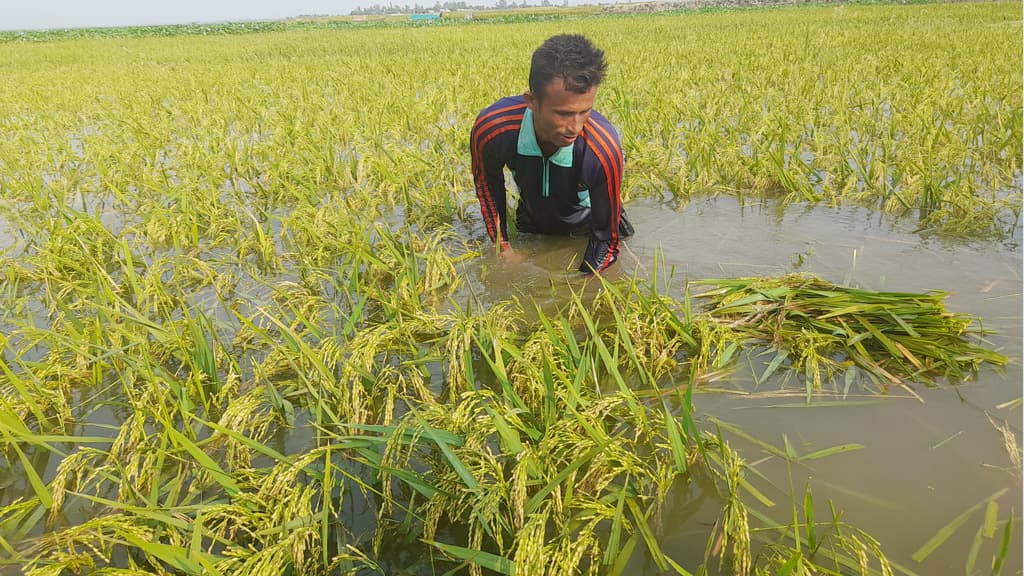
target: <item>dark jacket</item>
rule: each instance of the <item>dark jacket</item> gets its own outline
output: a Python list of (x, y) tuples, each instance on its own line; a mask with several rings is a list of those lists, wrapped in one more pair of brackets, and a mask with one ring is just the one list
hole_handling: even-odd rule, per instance
[(589, 233), (589, 242), (580, 267), (583, 272), (600, 271), (614, 263), (618, 257), (620, 237), (632, 234), (632, 228), (622, 216), (620, 191), (623, 167), (623, 157), (618, 135), (606, 118), (594, 110), (576, 141), (545, 158), (533, 133), (532, 114), (521, 95), (502, 99), (481, 112), (473, 126), (470, 140), (473, 176), (482, 214), (489, 235), (494, 242), (505, 242), (508, 238), (504, 166), (511, 170), (520, 194), (516, 212), (516, 227), (518, 231), (548, 234)]

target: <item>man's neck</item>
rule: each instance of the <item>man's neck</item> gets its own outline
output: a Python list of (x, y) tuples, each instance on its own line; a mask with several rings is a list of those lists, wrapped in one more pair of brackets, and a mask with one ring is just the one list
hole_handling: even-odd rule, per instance
[(542, 141), (539, 137), (535, 136), (538, 134), (537, 127), (537, 120), (534, 116), (533, 121), (534, 134), (538, 145), (544, 158), (550, 158), (559, 148), (551, 142)]
[(558, 147), (552, 144), (546, 143), (538, 142), (538, 144), (545, 159), (549, 158), (558, 151)]

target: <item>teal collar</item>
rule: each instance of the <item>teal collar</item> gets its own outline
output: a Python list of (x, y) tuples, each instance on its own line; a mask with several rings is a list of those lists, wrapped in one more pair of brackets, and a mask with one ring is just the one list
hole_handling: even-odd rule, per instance
[[(517, 151), (520, 155), (527, 156), (544, 157), (536, 138), (533, 121), (533, 113), (528, 107), (524, 112), (522, 123), (519, 133), (517, 145)], [(552, 163), (561, 167), (570, 168), (573, 164), (573, 145), (572, 144), (560, 148), (552, 155), (547, 159)]]

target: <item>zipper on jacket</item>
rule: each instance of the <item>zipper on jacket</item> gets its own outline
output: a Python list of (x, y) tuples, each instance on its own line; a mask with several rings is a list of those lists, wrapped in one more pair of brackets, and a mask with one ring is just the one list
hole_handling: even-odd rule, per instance
[(549, 168), (550, 160), (545, 157), (542, 160), (543, 167), (542, 174), (542, 197), (546, 198), (549, 197)]

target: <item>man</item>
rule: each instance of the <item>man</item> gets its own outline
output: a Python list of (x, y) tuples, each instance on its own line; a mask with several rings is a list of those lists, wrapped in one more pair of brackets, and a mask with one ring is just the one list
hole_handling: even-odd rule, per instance
[(489, 235), (504, 255), (515, 255), (509, 243), (506, 210), (506, 191), (503, 167), (510, 168), (519, 191), (514, 227), (519, 231), (546, 234), (589, 234), (589, 241), (579, 268), (584, 273), (600, 272), (613, 264), (618, 257), (620, 238), (633, 234), (633, 228), (623, 216), (620, 193), (623, 167), (623, 157), (618, 135), (607, 119), (593, 110), (597, 89), (606, 72), (605, 54), (582, 35), (558, 35), (547, 40), (533, 54), (529, 79), (529, 90), (522, 95), (503, 98), (481, 112), (473, 127), (470, 141), (473, 176), (482, 214)]

